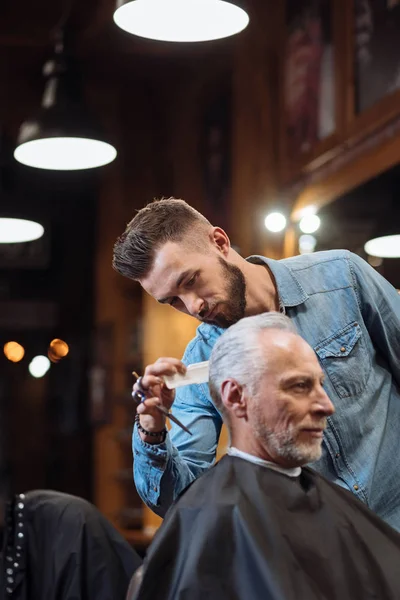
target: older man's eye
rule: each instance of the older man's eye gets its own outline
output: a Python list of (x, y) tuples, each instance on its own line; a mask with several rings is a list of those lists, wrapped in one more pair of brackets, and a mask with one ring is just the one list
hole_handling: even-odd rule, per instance
[(303, 381), (301, 382), (297, 382), (294, 387), (299, 390), (302, 391), (308, 388), (309, 386), (309, 384), (307, 382)]

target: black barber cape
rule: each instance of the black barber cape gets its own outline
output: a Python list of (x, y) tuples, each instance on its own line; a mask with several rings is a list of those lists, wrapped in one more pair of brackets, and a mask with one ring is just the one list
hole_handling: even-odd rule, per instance
[(6, 600), (125, 600), (131, 577), (142, 562), (139, 556), (96, 508), (81, 498), (49, 490), (35, 490), (14, 497), (8, 504), (6, 512), (6, 527), (0, 566), (0, 598)]
[(217, 465), (188, 487), (169, 512), (152, 545), (145, 561), (142, 583), (134, 598), (140, 600), (337, 600), (400, 599), (400, 535), (375, 515), (349, 492), (329, 482), (309, 468), (303, 468), (300, 476), (294, 478), (236, 457), (225, 456)]

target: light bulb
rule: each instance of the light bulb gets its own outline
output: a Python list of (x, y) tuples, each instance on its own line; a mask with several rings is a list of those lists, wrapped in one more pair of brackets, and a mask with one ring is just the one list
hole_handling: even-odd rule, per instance
[(299, 241), (299, 248), (300, 254), (312, 253), (315, 249), (317, 241), (315, 237), (311, 235), (307, 234), (305, 234), (300, 236)]
[(25, 355), (25, 351), (23, 347), (18, 343), (14, 341), (10, 341), (4, 345), (4, 353), (7, 359), (12, 362), (17, 363), (21, 361)]
[(41, 378), (46, 374), (50, 367), (50, 361), (46, 356), (40, 355), (33, 358), (29, 365), (29, 371), (32, 376), (36, 378)]
[(265, 226), (269, 231), (274, 232), (280, 232), (285, 228), (286, 224), (286, 220), (285, 216), (281, 213), (277, 212), (274, 212), (267, 215), (264, 222)]
[(303, 217), (300, 221), (299, 226), (300, 230), (304, 233), (309, 234), (313, 233), (319, 229), (321, 223), (320, 218), (314, 214), (310, 214)]

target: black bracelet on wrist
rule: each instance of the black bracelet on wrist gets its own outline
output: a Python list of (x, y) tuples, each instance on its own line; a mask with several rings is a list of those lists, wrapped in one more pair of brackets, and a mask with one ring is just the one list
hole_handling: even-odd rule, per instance
[(148, 431), (141, 426), (140, 421), (140, 416), (136, 414), (135, 418), (135, 422), (139, 431), (145, 435), (147, 436), (161, 438), (160, 443), (164, 442), (167, 434), (167, 430), (164, 426), (164, 429), (160, 431), (156, 432), (152, 432)]

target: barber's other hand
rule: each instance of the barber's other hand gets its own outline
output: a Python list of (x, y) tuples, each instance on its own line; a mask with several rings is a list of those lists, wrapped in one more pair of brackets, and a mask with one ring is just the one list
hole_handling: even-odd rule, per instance
[[(179, 359), (168, 357), (161, 357), (154, 363), (147, 366), (141, 380), (141, 386), (145, 390), (147, 398), (137, 408), (137, 412), (140, 416), (140, 423), (143, 428), (150, 432), (161, 431), (165, 426), (165, 418), (156, 408), (156, 404), (163, 404), (169, 411), (175, 398), (175, 390), (171, 390), (167, 388), (162, 378), (164, 376), (170, 376), (177, 373), (186, 374), (186, 367)], [(138, 391), (137, 383), (133, 387), (133, 392)], [(142, 438), (146, 437), (141, 435)]]

